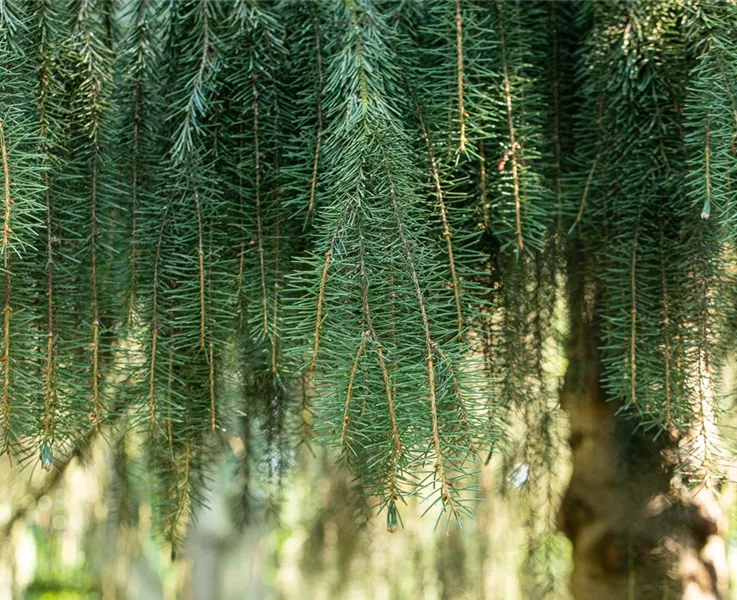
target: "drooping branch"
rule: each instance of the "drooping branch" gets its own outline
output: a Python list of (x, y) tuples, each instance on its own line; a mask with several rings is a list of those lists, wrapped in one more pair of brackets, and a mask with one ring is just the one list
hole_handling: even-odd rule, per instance
[(357, 222), (359, 245), (359, 270), (363, 316), (368, 333), (374, 344), (381, 373), (389, 412), (390, 432), (392, 443), (391, 461), (389, 467), (389, 498), (393, 501), (397, 499), (400, 493), (397, 482), (399, 465), (402, 453), (402, 446), (396, 412), (396, 406), (391, 381), (384, 354), (382, 345), (374, 328), (372, 312), (370, 307), (368, 294), (369, 290), (368, 276), (366, 266), (366, 253), (360, 214), (357, 214)]
[(167, 204), (162, 216), (155, 247), (153, 268), (151, 304), (151, 355), (149, 367), (149, 397), (150, 431), (154, 431), (156, 419), (156, 396), (155, 392), (156, 374), (156, 364), (159, 334), (159, 309), (158, 302), (160, 281), (159, 280), (159, 272), (161, 260), (161, 255), (164, 238), (165, 229), (168, 221), (169, 211), (171, 204)]
[(315, 4), (310, 2), (311, 21), (313, 30), (316, 61), (317, 82), (315, 93), (315, 99), (317, 118), (317, 127), (314, 156), (310, 186), (310, 198), (308, 208), (308, 214), (312, 213), (314, 206), (316, 195), (320, 154), (324, 127), (323, 120), (322, 98), (323, 80), (322, 50), (321, 45), (319, 22), (316, 15)]
[(356, 375), (358, 370), (360, 359), (366, 345), (367, 337), (364, 331), (361, 338), (361, 342), (357, 350), (350, 373), (347, 387), (342, 420), (342, 427), (339, 445), (341, 455), (345, 454), (344, 447), (347, 432), (350, 421), (350, 407)]
[(432, 445), (435, 456), (434, 468), (441, 486), (441, 499), (443, 507), (447, 507), (456, 519), (460, 521), (460, 512), (455, 500), (452, 482), (446, 471), (445, 460), (442, 450), (437, 402), (436, 371), (434, 352), (436, 344), (433, 339), (423, 293), (400, 211), (396, 195), (396, 191), (390, 164), (386, 156), (386, 152), (382, 149), (383, 160), (386, 171), (390, 202), (402, 251), (413, 287), (420, 314), (424, 334), (425, 354), (425, 359), (428, 381), (428, 395), (432, 424)]
[(521, 184), (518, 170), (520, 147), (517, 140), (513, 107), (511, 84), (508, 65), (505, 37), (501, 4), (503, 0), (496, 0), (496, 5), (498, 17), (499, 35), (501, 50), (501, 56), (504, 91), (504, 98), (507, 116), (509, 140), (509, 146), (508, 153), (512, 171), (515, 217), (515, 234), (519, 252), (524, 251), (524, 242), (522, 228), (522, 213)]
[(202, 206), (200, 196), (196, 186), (193, 186), (193, 194), (195, 202), (198, 242), (197, 241), (198, 261), (199, 287), (200, 323), (200, 350), (204, 352), (206, 349), (207, 316), (206, 303), (206, 292), (205, 283), (206, 279), (205, 268), (205, 257), (203, 235)]
[(10, 178), (10, 173), (4, 123), (0, 119), (0, 155), (2, 159), (4, 189), (2, 245), (0, 249), (3, 259), (4, 281), (3, 337), (3, 352), (2, 356), (3, 366), (2, 398), (3, 414), (3, 437), (5, 438), (9, 432), (11, 407), (10, 386), (10, 321), (12, 312), (11, 303), (11, 249), (9, 245), (9, 240), (11, 233), (11, 213), (13, 202), (11, 197)]
[(637, 260), (640, 229), (640, 222), (642, 211), (641, 208), (637, 220), (632, 244), (630, 284), (631, 317), (630, 350), (630, 398), (633, 405), (637, 407), (637, 318), (638, 314), (637, 309)]
[[(452, 235), (448, 219), (446, 206), (437, 163), (430, 138), (425, 123), (421, 108), (413, 89), (410, 86), (409, 91), (412, 98), (425, 145), (431, 172), (434, 187), (442, 224), (442, 235), (445, 241), (450, 271), (451, 285), (454, 296), (458, 334), (458, 340), (462, 342), (463, 334), (463, 326), (464, 322), (460, 296), (460, 287), (455, 264), (453, 245), (451, 239)], [(460, 6), (460, 0), (458, 0), (458, 6)]]
[(268, 296), (266, 282), (266, 272), (262, 226), (261, 179), (261, 166), (259, 120), (259, 109), (260, 95), (257, 76), (254, 70), (251, 77), (252, 87), (253, 117), (254, 174), (254, 192), (256, 213), (257, 235), (257, 247), (259, 263), (263, 317), (263, 331), (265, 335), (269, 333), (268, 310)]
[(458, 103), (459, 125), (460, 129), (459, 138), (459, 152), (465, 155), (466, 151), (467, 140), (466, 136), (465, 119), (466, 115), (464, 105), (464, 65), (463, 42), (463, 15), (462, 11), (461, 0), (456, 0), (456, 13), (455, 17), (456, 39), (456, 65), (457, 85)]

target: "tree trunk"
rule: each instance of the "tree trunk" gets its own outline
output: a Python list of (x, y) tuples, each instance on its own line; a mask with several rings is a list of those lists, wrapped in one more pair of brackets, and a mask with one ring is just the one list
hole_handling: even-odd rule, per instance
[[(572, 593), (576, 600), (712, 600), (726, 598), (728, 579), (726, 552), (726, 514), (715, 493), (708, 488), (687, 491), (674, 474), (673, 466), (680, 460), (686, 460), (684, 447), (688, 434), (678, 441), (663, 435), (657, 443), (646, 433), (636, 430), (636, 422), (616, 415), (617, 403), (608, 400), (601, 384), (601, 363), (599, 358), (597, 328), (583, 317), (572, 326), (573, 334), (567, 351), (569, 363), (561, 396), (561, 404), (570, 417), (573, 468), (570, 482), (558, 515), (558, 526), (573, 543)], [(595, 311), (580, 310), (581, 316)]]

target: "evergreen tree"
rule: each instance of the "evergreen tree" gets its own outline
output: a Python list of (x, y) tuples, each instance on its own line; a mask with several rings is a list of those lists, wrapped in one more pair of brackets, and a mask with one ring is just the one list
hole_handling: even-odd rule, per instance
[[(720, 379), (735, 338), (735, 178), (737, 122), (737, 6), (709, 0), (558, 2), (507, 0), (176, 0), (40, 2), (0, 2), (0, 157), (2, 162), (0, 451), (52, 470), (100, 435), (125, 445), (130, 427), (141, 433), (158, 531), (175, 547), (203, 493), (210, 468), (226, 457), (239, 473), (241, 510), (247, 516), (255, 472), (277, 498), (280, 484), (298, 452), (314, 441), (326, 444), (355, 478), (355, 491), (385, 517), (389, 531), (401, 527), (402, 503), (416, 494), (438, 509), (445, 528), (471, 514), (477, 496), (474, 474), (493, 453), (505, 450), (511, 415), (522, 417), (530, 435), (523, 452), (532, 479), (543, 483), (559, 442), (553, 423), (559, 402), (571, 417), (573, 476), (558, 521), (575, 546), (574, 592), (581, 598), (594, 597), (593, 570), (604, 574), (609, 597), (662, 597), (691, 577), (723, 587), (721, 567), (703, 549), (725, 531), (717, 500), (728, 470), (717, 424), (725, 404)], [(545, 370), (565, 339), (568, 370), (560, 389)]]

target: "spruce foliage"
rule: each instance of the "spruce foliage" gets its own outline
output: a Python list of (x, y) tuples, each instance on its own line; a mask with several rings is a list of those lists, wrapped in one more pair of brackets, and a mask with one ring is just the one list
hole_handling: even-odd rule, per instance
[[(582, 275), (569, 241), (588, 253), (585, 277), (596, 284), (606, 394), (655, 434), (697, 428), (719, 410), (714, 397), (717, 372), (731, 347), (734, 321), (735, 166), (737, 9), (733, 4), (691, 0), (604, 2), (304, 0), (142, 0), (27, 3), (9, 0), (0, 4), (0, 156), (2, 160), (2, 334), (0, 338), (0, 450), (52, 469), (57, 459), (97, 435), (126, 436), (131, 427), (142, 436), (159, 531), (175, 543), (204, 492), (209, 468), (227, 456), (239, 474), (245, 506), (254, 471), (277, 487), (300, 450), (319, 440), (355, 475), (357, 491), (385, 513), (390, 531), (400, 526), (402, 502), (417, 494), (451, 521), (471, 513), (475, 467), (504, 445), (509, 413), (515, 412), (546, 440), (553, 439), (555, 400), (546, 357), (560, 341), (561, 313), (579, 319), (578, 302), (564, 308), (565, 281)], [(701, 458), (694, 482), (718, 472), (719, 450), (705, 426), (694, 450)], [(528, 446), (529, 463), (543, 471), (553, 460), (546, 447)]]

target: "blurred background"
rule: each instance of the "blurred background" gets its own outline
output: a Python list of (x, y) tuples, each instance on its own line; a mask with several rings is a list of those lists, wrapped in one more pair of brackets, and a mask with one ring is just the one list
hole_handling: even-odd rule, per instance
[[(550, 393), (548, 409), (512, 412), (509, 417), (511, 434), (500, 451), (475, 468), (479, 500), (474, 519), (463, 521), (462, 528), (439, 517), (437, 510), (412, 499), (400, 509), (402, 524), (395, 533), (388, 532), (385, 513), (377, 514), (371, 499), (360, 501), (348, 473), (340, 469), (329, 452), (315, 444), (298, 446), (288, 461), (280, 457), (250, 465), (239, 438), (223, 436), (222, 443), (232, 451), (219, 454), (202, 491), (202, 504), (184, 529), (183, 539), (176, 549), (155, 537), (152, 504), (154, 481), (144, 465), (145, 432), (113, 431), (100, 435), (68, 460), (59, 460), (48, 473), (33, 459), (24, 467), (5, 455), (0, 462), (0, 600), (33, 599), (175, 600), (571, 600), (567, 587), (571, 566), (571, 547), (566, 537), (556, 531), (556, 511), (570, 475), (567, 420)], [(737, 515), (733, 512), (729, 539), (732, 580), (737, 572)], [(273, 469), (276, 462), (289, 462), (289, 469)], [(730, 598), (737, 600), (734, 584)]]
[[(0, 600), (16, 599), (246, 599), (367, 599), (565, 599), (570, 560), (569, 541), (555, 531), (555, 509), (568, 477), (564, 418), (553, 408), (532, 424), (519, 414), (519, 436), (485, 465), (478, 465), (477, 483), (481, 492), (475, 518), (464, 522), (462, 528), (438, 518), (436, 511), (412, 500), (400, 512), (404, 524), (395, 534), (387, 531), (385, 515), (358, 501), (348, 474), (340, 471), (326, 451), (314, 447), (300, 447), (291, 472), (269, 477), (256, 472), (246, 490), (231, 461), (223, 460), (212, 473), (203, 505), (187, 528), (186, 539), (177, 552), (152, 537), (151, 508), (146, 491), (147, 474), (139, 466), (140, 441), (131, 431), (95, 441), (87, 452), (47, 473), (37, 467), (20, 470), (3, 456), (0, 475)], [(541, 445), (548, 451), (533, 451)]]

